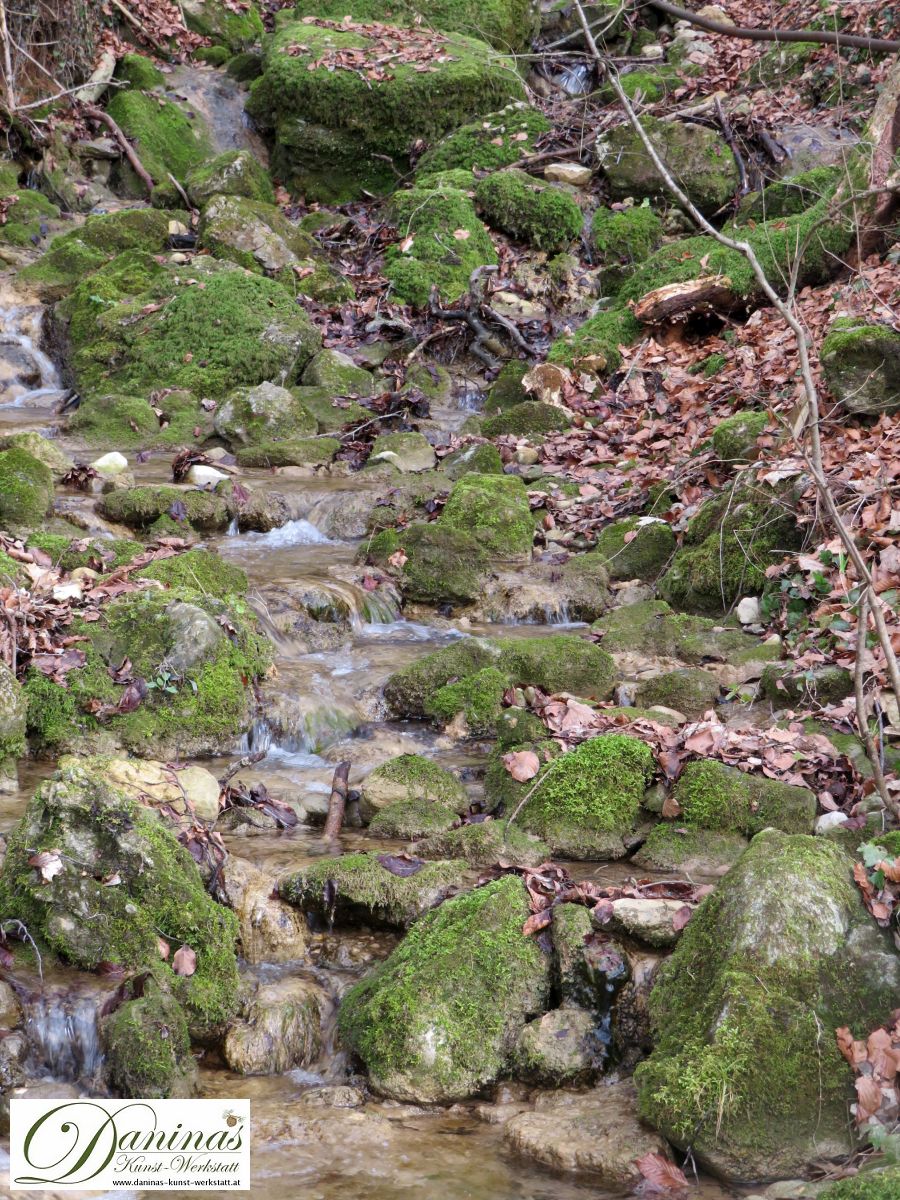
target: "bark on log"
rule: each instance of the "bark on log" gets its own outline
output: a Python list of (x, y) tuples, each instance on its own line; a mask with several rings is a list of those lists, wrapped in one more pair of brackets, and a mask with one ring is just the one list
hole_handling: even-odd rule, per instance
[(324, 829), (324, 840), (333, 841), (337, 839), (343, 822), (347, 799), (349, 770), (351, 765), (350, 761), (342, 761), (337, 766), (334, 772), (327, 816)]
[(105, 50), (101, 55), (98, 65), (86, 83), (76, 94), (75, 99), (86, 104), (95, 105), (109, 85), (115, 70), (117, 59), (112, 50)]
[(731, 281), (727, 276), (715, 275), (660, 287), (646, 294), (634, 305), (633, 311), (637, 321), (652, 325), (684, 320), (692, 314), (702, 312), (728, 312), (740, 306), (741, 301), (732, 288)]

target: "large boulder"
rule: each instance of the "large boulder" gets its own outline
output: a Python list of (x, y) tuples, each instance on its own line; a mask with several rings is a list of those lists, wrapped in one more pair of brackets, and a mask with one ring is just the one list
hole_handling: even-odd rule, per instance
[(230, 1070), (242, 1075), (280, 1074), (295, 1068), (307, 1066), (319, 1053), (322, 1043), (322, 1020), (328, 1006), (323, 992), (312, 980), (287, 977), (272, 983), (260, 985), (243, 1004), (240, 1017), (230, 1024), (223, 1043), (223, 1055)]
[(176, 1098), (190, 1095), (193, 1089), (196, 1071), (191, 1052), (188, 1024), (184, 1011), (176, 998), (162, 988), (155, 978), (142, 981), (139, 995), (121, 1004), (101, 1025), (105, 1057), (104, 1074), (113, 1095), (138, 1098)]
[[(236, 1007), (238, 976), (234, 946), (238, 925), (233, 915), (207, 895), (195, 861), (156, 814), (106, 781), (95, 760), (72, 760), (37, 790), (10, 836), (0, 879), (0, 909), (6, 917), (20, 920), (33, 936), (64, 960), (87, 971), (109, 962), (128, 971), (147, 971), (183, 1006), (193, 1027), (208, 1028), (228, 1018)], [(182, 946), (193, 952), (195, 969), (189, 974), (180, 968)]]
[(16, 447), (0, 452), (0, 527), (11, 533), (21, 535), (41, 525), (53, 502), (53, 478), (51, 470), (42, 462), (21, 448)]
[(26, 745), (25, 741), (27, 700), (24, 692), (12, 671), (0, 661), (0, 793), (16, 790), (18, 785), (17, 770), (17, 760), (25, 751)]
[[(737, 168), (731, 151), (718, 132), (701, 125), (645, 117), (642, 123), (657, 152), (696, 206), (706, 214), (713, 214), (730, 200), (739, 186)], [(612, 198), (619, 201), (629, 196), (639, 199), (664, 196), (665, 187), (639, 135), (626, 123), (604, 133), (598, 141), (596, 148), (597, 158), (607, 177)]]
[(185, 186), (191, 200), (196, 207), (201, 207), (215, 196), (235, 196), (274, 205), (275, 193), (270, 179), (262, 166), (249, 150), (231, 150), (217, 156), (190, 171), (185, 178)]
[(491, 226), (548, 253), (561, 252), (581, 234), (584, 219), (579, 205), (564, 189), (539, 180), (519, 169), (509, 168), (488, 175), (479, 181), (476, 187), (476, 202)]
[(768, 830), (760, 834), (688, 924), (674, 953), (661, 968), (650, 1000), (657, 1048), (636, 1071), (641, 1113), (678, 1147), (690, 1146), (698, 1161), (729, 1181), (770, 1180), (803, 1174), (811, 1162), (846, 1156), (855, 1146), (847, 1108), (853, 1095), (852, 1072), (837, 1048), (834, 1029), (847, 1024), (863, 1030), (877, 1027), (895, 1007), (900, 981), (900, 961), (886, 933), (879, 930), (866, 912), (852, 875), (852, 861), (836, 846), (823, 839)]
[[(511, 100), (524, 99), (523, 87), (510, 60), (494, 53), (485, 43), (460, 34), (438, 35), (431, 29), (341, 26), (342, 12), (336, 21), (323, 20), (318, 14), (307, 21), (282, 24), (266, 47), (264, 74), (252, 84), (248, 110), (261, 127), (275, 134), (274, 170), (309, 199), (332, 201), (360, 196), (363, 191), (386, 192), (396, 188), (395, 167), (408, 171), (410, 147), (419, 139), (429, 141)], [(377, 65), (386, 53), (393, 59), (389, 72)]]
[[(499, 49), (514, 50), (526, 48), (537, 31), (537, 8), (530, 0), (395, 0), (388, 11), (390, 19), (397, 24), (411, 24), (423, 21), (428, 28), (464, 33), (484, 39)], [(298, 16), (329, 17), (341, 22), (348, 13), (359, 21), (381, 21), (386, 19), (384, 6), (377, 0), (307, 0), (298, 0), (295, 6)]]
[(244, 387), (231, 392), (216, 412), (215, 421), (216, 432), (233, 446), (238, 446), (287, 436), (306, 437), (315, 434), (317, 426), (316, 420), (292, 391), (269, 382), (263, 382), (254, 387)]
[(440, 527), (473, 534), (489, 553), (504, 559), (530, 558), (534, 537), (534, 525), (524, 484), (518, 477), (503, 475), (480, 475), (472, 473), (465, 475), (454, 484), (439, 520)]
[(399, 807), (434, 809), (450, 817), (450, 825), (457, 815), (465, 812), (468, 805), (467, 793), (453, 773), (426, 758), (406, 753), (377, 767), (366, 776), (360, 788), (360, 811), (364, 820), (370, 821), (389, 809), (399, 816)]
[(340, 1037), (365, 1063), (373, 1089), (384, 1096), (417, 1103), (442, 1103), (468, 1098), (496, 1079), (509, 1064), (518, 1036), (528, 1020), (544, 1010), (549, 988), (549, 961), (534, 940), (523, 935), (522, 927), (529, 914), (528, 896), (519, 877), (508, 876), (452, 899), (417, 922), (390, 957), (347, 993), (339, 1010)]
[(838, 400), (851, 415), (877, 416), (883, 413), (892, 413), (900, 409), (900, 333), (888, 325), (879, 325), (849, 318), (839, 318), (833, 324), (820, 349), (820, 359), (828, 386)]

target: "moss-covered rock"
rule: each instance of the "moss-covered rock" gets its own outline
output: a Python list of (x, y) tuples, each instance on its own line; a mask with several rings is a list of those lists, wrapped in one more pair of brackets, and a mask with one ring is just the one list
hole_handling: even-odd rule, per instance
[(141, 486), (121, 489), (103, 495), (98, 502), (99, 511), (106, 519), (138, 529), (150, 528), (160, 517), (167, 515), (179, 520), (174, 514), (179, 506), (184, 510), (183, 520), (193, 528), (206, 532), (220, 532), (225, 530), (230, 522), (225, 500), (216, 494), (200, 490), (187, 490), (170, 486)]
[[(87, 657), (83, 666), (67, 673), (65, 688), (32, 669), (24, 681), (29, 700), (28, 735), (36, 749), (50, 754), (91, 744), (105, 750), (123, 747), (141, 755), (165, 759), (186, 753), (203, 754), (230, 751), (249, 724), (254, 702), (252, 684), (269, 668), (270, 652), (245, 601), (233, 595), (226, 602), (199, 591), (173, 587), (165, 590), (150, 589), (122, 596), (105, 607), (99, 622), (74, 621), (71, 633), (84, 639), (78, 644)], [(115, 683), (113, 676), (124, 660), (130, 661), (132, 683)]]
[(120, 449), (177, 446), (182, 447), (191, 443), (201, 443), (211, 436), (214, 428), (212, 415), (204, 409), (196, 396), (189, 391), (177, 390), (163, 395), (155, 404), (142, 397), (110, 394), (87, 397), (69, 419), (68, 429), (89, 445), (103, 447), (115, 446)]
[[(392, 163), (401, 170), (408, 169), (410, 147), (420, 138), (429, 143), (485, 112), (493, 112), (507, 101), (524, 99), (523, 87), (510, 60), (495, 53), (482, 42), (457, 34), (427, 36), (441, 57), (428, 72), (417, 70), (414, 64), (393, 63), (389, 78), (369, 80), (362, 71), (333, 68), (339, 50), (359, 50), (372, 62), (384, 53), (384, 47), (363, 32), (316, 20), (315, 24), (286, 23), (276, 32), (266, 50), (264, 74), (252, 84), (248, 108), (257, 123), (277, 136), (272, 168), (310, 199), (328, 202), (353, 198), (366, 190), (377, 193), (393, 190), (397, 182)], [(398, 48), (425, 35), (402, 29), (396, 35)]]
[(167, 994), (152, 977), (144, 986), (144, 991), (140, 998), (129, 1000), (116, 1009), (104, 1024), (105, 1072), (113, 1094), (129, 1098), (164, 1099), (189, 1095), (193, 1089), (195, 1069), (191, 1055), (188, 1027), (184, 1011), (174, 996)]
[(853, 1177), (830, 1184), (820, 1193), (820, 1200), (893, 1200), (900, 1188), (900, 1164), (877, 1169), (864, 1171)]
[(846, 1116), (852, 1092), (852, 1072), (837, 1048), (833, 1031), (846, 1023), (861, 1030), (876, 1027), (892, 1007), (900, 981), (900, 961), (884, 933), (871, 922), (852, 879), (850, 858), (822, 840), (768, 830), (760, 835), (694, 915), (671, 957), (662, 965), (650, 1000), (657, 1048), (636, 1071), (641, 1114), (678, 1146), (691, 1145), (698, 1160), (729, 1180), (767, 1180), (802, 1174), (811, 1160), (850, 1154), (854, 1139)]
[(730, 488), (703, 504), (687, 526), (683, 544), (659, 584), (660, 596), (675, 607), (702, 613), (722, 612), (743, 595), (761, 593), (767, 584), (766, 569), (799, 545), (800, 535), (788, 498), (763, 485), (744, 484)]
[(377, 767), (367, 775), (360, 787), (360, 810), (364, 820), (369, 820), (383, 809), (401, 802), (418, 801), (447, 808), (459, 813), (465, 812), (468, 802), (466, 792), (453, 773), (429, 759), (413, 754), (403, 754)]
[(395, 572), (404, 598), (424, 604), (466, 605), (478, 600), (489, 565), (489, 555), (472, 533), (442, 527), (439, 523), (421, 523), (415, 522), (401, 532), (390, 529), (376, 535), (367, 545), (367, 560), (385, 568), (391, 567), (391, 558), (401, 549), (406, 560)]
[(189, 275), (172, 266), (163, 266), (150, 256), (131, 250), (118, 256), (75, 289), (61, 307), (72, 346), (72, 368), (80, 391), (88, 397), (112, 392), (143, 397), (163, 387), (188, 390), (200, 397), (220, 399), (232, 389), (280, 378), (292, 381), (320, 346), (320, 338), (308, 317), (279, 283), (205, 256), (194, 260)]
[[(519, 101), (479, 120), (467, 123), (447, 135), (428, 150), (416, 164), (416, 175), (419, 182), (440, 172), (460, 169), (471, 173), (476, 168), (482, 171), (500, 169), (533, 152), (536, 139), (550, 129), (550, 124), (542, 113)], [(470, 177), (469, 187), (474, 188), (474, 177)]]
[(639, 579), (645, 582), (650, 582), (656, 579), (674, 553), (676, 544), (674, 532), (668, 522), (652, 517), (629, 517), (611, 523), (601, 530), (597, 538), (595, 550), (603, 559), (610, 578), (617, 580)]
[(575, 200), (563, 189), (536, 179), (521, 170), (510, 168), (489, 175), (479, 181), (475, 190), (476, 202), (491, 226), (535, 247), (552, 253), (562, 250), (580, 235), (583, 223), (582, 212)]
[(73, 466), (73, 460), (60, 448), (59, 444), (35, 431), (25, 431), (0, 437), (0, 452), (15, 448), (25, 452), (49, 468), (57, 479)]
[(427, 307), (433, 287), (445, 303), (450, 303), (467, 292), (470, 276), (479, 266), (496, 264), (497, 258), (490, 238), (478, 216), (472, 199), (466, 191), (441, 180), (426, 180), (410, 190), (396, 193), (391, 202), (390, 214), (400, 236), (396, 245), (389, 247), (385, 259), (385, 272), (399, 298), (422, 308)]
[(493, 730), (502, 708), (503, 695), (508, 683), (508, 678), (504, 672), (492, 665), (456, 681), (445, 685), (436, 692), (429, 702), (429, 715), (443, 725), (448, 725), (455, 719), (464, 718), (466, 732), (473, 736), (488, 736)]
[[(238, 925), (232, 913), (215, 903), (206, 892), (194, 860), (155, 814), (103, 780), (103, 759), (73, 760), (39, 788), (10, 836), (0, 879), (0, 908), (6, 917), (20, 919), (35, 939), (63, 959), (88, 971), (111, 961), (128, 970), (146, 970), (159, 979), (186, 1010), (193, 1026), (208, 1027), (225, 1020), (236, 1007), (238, 975), (234, 948)], [(190, 977), (174, 974), (171, 955), (163, 961), (158, 944), (162, 935), (174, 951), (185, 944), (196, 953), (196, 969)], [(47, 880), (27, 859), (46, 852), (59, 867)], [(119, 879), (114, 887), (106, 882), (115, 876)]]
[(17, 768), (16, 761), (25, 751), (27, 697), (13, 673), (4, 663), (0, 662), (0, 793), (17, 789)]
[(233, 52), (243, 50), (259, 41), (264, 33), (264, 26), (255, 0), (243, 5), (236, 5), (220, 0), (179, 0), (189, 29), (212, 40), (216, 45), (223, 45)]
[(757, 439), (767, 426), (769, 421), (768, 415), (762, 411), (747, 410), (726, 418), (717, 424), (712, 435), (713, 447), (720, 460), (724, 463), (743, 463), (754, 459), (758, 456)]
[[(141, 162), (156, 184), (167, 184), (169, 173), (179, 180), (210, 155), (209, 135), (202, 120), (195, 115), (191, 117), (179, 104), (129, 88), (114, 95), (107, 106), (109, 113), (129, 139), (133, 141)], [(133, 195), (145, 195), (144, 185), (131, 173)]]
[(469, 445), (443, 458), (440, 469), (445, 472), (449, 479), (454, 481), (467, 474), (474, 473), (479, 475), (492, 474), (503, 474), (503, 464), (496, 447), (487, 443)]
[(710, 618), (675, 612), (663, 600), (650, 600), (617, 607), (596, 620), (592, 628), (603, 635), (603, 648), (612, 653), (634, 651), (679, 659), (689, 664), (699, 664), (717, 658), (735, 666), (750, 661), (764, 662), (780, 656), (780, 646), (775, 643), (765, 643), (735, 627), (723, 625)]
[(36, 547), (49, 555), (55, 568), (65, 572), (70, 572), (80, 567), (88, 567), (104, 574), (130, 562), (145, 549), (144, 545), (130, 539), (99, 536), (86, 538), (74, 529), (72, 533), (38, 532), (32, 533), (27, 542), (28, 548)]
[(251, 446), (236, 448), (236, 460), (240, 466), (266, 468), (288, 466), (321, 466), (330, 463), (341, 446), (340, 439), (329, 437), (318, 436), (314, 438), (299, 438), (276, 442), (263, 440)]
[(266, 381), (252, 388), (240, 388), (232, 391), (217, 410), (215, 416), (215, 431), (232, 446), (245, 445), (291, 437), (307, 437), (316, 433), (317, 421), (292, 391)]
[(414, 473), (432, 470), (435, 464), (434, 450), (423, 433), (415, 431), (380, 434), (373, 443), (369, 461), (369, 465), (389, 465), (403, 473)]
[(601, 1070), (608, 1052), (602, 1032), (598, 1027), (596, 1018), (589, 1013), (576, 1008), (562, 1008), (551, 1011), (528, 1023), (522, 1031), (514, 1053), (513, 1070), (518, 1078), (529, 1083), (552, 1088), (579, 1086), (589, 1083)]
[[(714, 213), (729, 201), (738, 188), (737, 167), (729, 148), (718, 133), (703, 126), (646, 118), (641, 123), (660, 156), (696, 206), (708, 215)], [(665, 197), (665, 187), (637, 133), (626, 123), (604, 134), (597, 147), (613, 199)]]
[(332, 349), (323, 349), (313, 357), (304, 372), (301, 381), (303, 385), (325, 390), (333, 397), (357, 397), (369, 398), (377, 391), (375, 380), (370, 372), (356, 365), (350, 356), (340, 351)]
[(498, 653), (494, 644), (486, 639), (463, 638), (419, 659), (391, 675), (385, 684), (384, 693), (385, 700), (394, 715), (411, 719), (424, 719), (428, 715), (427, 706), (434, 693), (454, 679), (462, 678), (496, 662)]
[(127, 53), (117, 62), (115, 74), (116, 79), (124, 81), (129, 87), (139, 90), (151, 90), (162, 85), (165, 81), (165, 77), (150, 58), (136, 53)]
[(828, 386), (840, 403), (853, 415), (877, 416), (882, 413), (891, 413), (900, 409), (900, 334), (888, 325), (869, 324), (852, 318), (839, 318), (832, 325), (820, 348), (820, 359)]
[(59, 217), (59, 208), (39, 192), (28, 189), (15, 189), (8, 191), (0, 186), (0, 195), (8, 204), (5, 223), (0, 226), (0, 245), (4, 244), (24, 247), (40, 241), (47, 231), (47, 222)]
[(382, 1095), (413, 1102), (447, 1102), (472, 1096), (499, 1076), (507, 1066), (520, 1031), (529, 1018), (543, 1010), (549, 987), (549, 964), (534, 940), (521, 934), (529, 912), (526, 890), (518, 876), (507, 876), (469, 893), (447, 901), (435, 912), (418, 921), (391, 956), (345, 995), (339, 1014), (339, 1035), (366, 1065), (372, 1087)]
[(788, 664), (773, 664), (766, 667), (762, 675), (760, 685), (762, 693), (777, 708), (835, 704), (853, 693), (853, 677), (848, 669), (836, 666), (826, 666), (797, 671)]
[(267, 1075), (280, 1074), (312, 1064), (322, 1051), (322, 1027), (327, 1001), (321, 988), (313, 979), (286, 977), (258, 986), (243, 1006), (240, 1018), (229, 1024), (222, 1048), (223, 1057), (230, 1070), (241, 1075)]
[(542, 739), (545, 735), (545, 727), (538, 716), (521, 707), (513, 706), (504, 709), (498, 718), (495, 727), (495, 733), (498, 746), (505, 750), (515, 748), (521, 745)]
[(50, 468), (23, 449), (15, 447), (0, 452), (0, 527), (14, 534), (26, 534), (32, 529), (40, 525), (53, 503), (53, 477)]
[(484, 410), (486, 415), (493, 415), (507, 410), (528, 400), (530, 395), (522, 387), (522, 380), (529, 370), (529, 363), (518, 360), (514, 360), (504, 364), (489, 391), (485, 403)]
[(232, 595), (245, 596), (248, 589), (248, 578), (243, 570), (214, 552), (206, 549), (193, 549), (171, 558), (159, 559), (133, 574), (135, 579), (146, 578), (156, 580), (171, 588), (188, 588), (221, 600)]
[(697, 719), (718, 703), (720, 692), (719, 680), (712, 674), (699, 668), (686, 667), (657, 675), (642, 681), (637, 690), (635, 699), (638, 707), (651, 708), (658, 705), (675, 710), (690, 719)]
[(454, 484), (438, 522), (441, 528), (473, 535), (488, 553), (506, 559), (530, 558), (534, 536), (534, 525), (524, 484), (515, 476), (468, 473)]
[(687, 874), (717, 875), (734, 864), (748, 846), (747, 838), (738, 833), (716, 831), (689, 826), (682, 822), (661, 822), (653, 828), (632, 861), (639, 867), (656, 871), (675, 871)]
[(709, 830), (754, 835), (769, 826), (787, 833), (811, 833), (817, 810), (816, 796), (807, 789), (746, 772), (712, 759), (688, 762), (675, 785), (674, 796), (681, 810), (680, 823)]
[(554, 758), (543, 766), (538, 777), (524, 786), (514, 784), (499, 759), (494, 761), (488, 771), (486, 788), (490, 796), (517, 802), (526, 789), (535, 789), (518, 818), (524, 828), (548, 843), (554, 853), (577, 859), (600, 860), (622, 857), (627, 852), (626, 840), (635, 827), (644, 791), (653, 771), (653, 755), (648, 746), (628, 735), (610, 734), (592, 739), (570, 752)]
[(591, 239), (600, 259), (604, 292), (614, 292), (626, 275), (638, 265), (644, 262), (661, 243), (663, 236), (663, 222), (647, 203), (616, 211), (602, 207), (595, 212), (591, 222)]
[(453, 861), (428, 862), (407, 874), (402, 862), (397, 864), (391, 856), (372, 853), (356, 853), (328, 859), (319, 859), (298, 872), (282, 877), (278, 883), (278, 892), (282, 899), (308, 912), (313, 912), (339, 924), (365, 924), (379, 927), (406, 928), (444, 901), (456, 888), (461, 880), (464, 864)]
[(463, 860), (470, 868), (492, 865), (500, 859), (519, 866), (536, 866), (548, 860), (552, 853), (547, 845), (515, 825), (510, 826), (505, 821), (488, 818), (459, 826), (434, 834), (416, 843), (414, 850), (416, 854), (431, 858), (451, 858)]
[(830, 194), (841, 180), (843, 173), (840, 167), (823, 165), (793, 174), (788, 178), (770, 182), (762, 192), (753, 192), (742, 199), (738, 214), (740, 221), (763, 220), (794, 215), (814, 206), (826, 193)]
[(200, 207), (217, 195), (225, 195), (242, 197), (268, 204), (275, 204), (275, 193), (270, 179), (262, 166), (249, 150), (232, 150), (219, 155), (194, 168), (186, 175), (184, 184), (190, 198), (196, 207)]
[(349, 4), (341, 0), (298, 0), (295, 6), (298, 16), (328, 17), (340, 21), (349, 13), (359, 21), (379, 21), (390, 20), (392, 24), (412, 24), (421, 20), (430, 28), (463, 33), (486, 40), (500, 49), (520, 50), (526, 47), (537, 30), (537, 16), (533, 6), (525, 0), (395, 0), (386, 14), (384, 6), (376, 0), (350, 0)]
[(571, 420), (562, 409), (557, 406), (540, 401), (529, 400), (515, 405), (486, 419), (482, 425), (482, 434), (486, 437), (496, 437), (508, 434), (521, 437), (543, 434), (566, 429), (571, 425)]

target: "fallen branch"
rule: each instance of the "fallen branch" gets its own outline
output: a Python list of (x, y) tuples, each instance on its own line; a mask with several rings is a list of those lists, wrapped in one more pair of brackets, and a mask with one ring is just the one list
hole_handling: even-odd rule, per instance
[(327, 816), (323, 836), (326, 841), (336, 841), (343, 822), (347, 800), (349, 771), (351, 764), (349, 760), (344, 760), (337, 765), (334, 772)]
[(76, 94), (76, 99), (84, 104), (95, 105), (109, 86), (113, 76), (117, 62), (116, 54), (110, 49), (106, 49), (102, 53), (98, 64), (89, 79)]
[(249, 767), (260, 761), (266, 757), (267, 751), (261, 750), (250, 753), (231, 765), (219, 779), (220, 788), (224, 789), (230, 780), (241, 770)]
[(122, 130), (112, 117), (105, 111), (93, 105), (85, 105), (84, 111), (87, 116), (106, 125), (117, 141), (130, 164), (147, 188), (148, 193), (151, 193), (155, 185), (152, 178), (141, 162), (136, 152)]
[(900, 41), (846, 34), (839, 32), (807, 29), (799, 30), (781, 30), (762, 28), (748, 28), (729, 25), (678, 7), (664, 0), (647, 0), (649, 6), (678, 19), (683, 20), (705, 30), (726, 36), (764, 42), (788, 43), (811, 42), (846, 47), (860, 48), (874, 51), (892, 53), (900, 51)]

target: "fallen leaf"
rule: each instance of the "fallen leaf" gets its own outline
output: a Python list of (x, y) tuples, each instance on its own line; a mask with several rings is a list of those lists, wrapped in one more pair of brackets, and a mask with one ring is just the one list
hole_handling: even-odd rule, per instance
[(196, 954), (188, 945), (182, 945), (173, 957), (172, 962), (173, 971), (178, 975), (187, 977), (193, 975), (196, 969)]
[(503, 765), (512, 778), (519, 782), (525, 782), (533, 778), (539, 772), (541, 764), (537, 754), (532, 751), (525, 750), (508, 753), (502, 757)]

